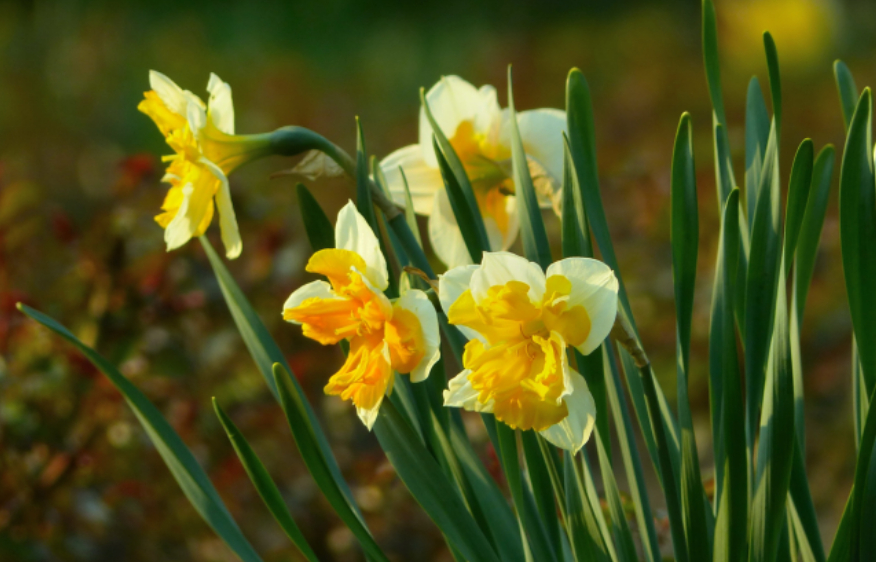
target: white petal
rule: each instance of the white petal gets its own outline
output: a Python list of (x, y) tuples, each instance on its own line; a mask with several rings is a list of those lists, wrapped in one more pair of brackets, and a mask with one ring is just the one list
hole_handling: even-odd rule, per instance
[(174, 217), (165, 229), (165, 240), (168, 252), (169, 251), (180, 247), (190, 240), (197, 226), (188, 218), (190, 204), (194, 190), (193, 185), (190, 183), (183, 187), (183, 200)]
[(211, 73), (207, 88), (209, 93), (208, 110), (208, 114), (214, 125), (218, 129), (222, 132), (231, 135), (235, 135), (234, 118), (234, 112), (231, 89), (229, 85), (221, 80), (216, 74)]
[(418, 318), (423, 332), (425, 349), (424, 357), (410, 373), (411, 381), (415, 383), (425, 380), (429, 375), (432, 368), (440, 358), (440, 336), (436, 312), (432, 303), (422, 290), (412, 289), (402, 295), (396, 303), (400, 307), (410, 311)]
[(526, 154), (539, 162), (559, 185), (563, 176), (563, 162), (564, 156), (563, 133), (567, 131), (567, 124), (566, 113), (561, 110), (547, 108), (518, 112), (518, 125)]
[(493, 129), (500, 123), (502, 110), (499, 105), (496, 88), (490, 85), (484, 85), (478, 91), (480, 98), (480, 104), (474, 119), (474, 129), (476, 133), (487, 135)]
[(478, 392), (473, 389), (468, 378), (471, 372), (470, 370), (464, 370), (448, 382), (448, 388), (443, 391), (444, 401), (444, 406), (451, 407), (460, 407), (470, 411), (492, 413), (495, 401), (491, 400), (485, 404), (481, 403), (478, 399)]
[[(451, 269), (445, 273), (439, 276), (439, 300), (446, 315), (452, 305), (459, 297), (463, 293), (470, 288), (470, 281), (473, 274), (480, 266), (476, 264), (463, 265)], [(462, 333), (468, 340), (479, 339), (486, 342), (485, 338), (476, 331), (465, 326), (459, 325), (457, 327)]]
[(472, 263), (472, 259), (459, 228), (454, 215), (445, 188), (435, 192), (432, 211), (428, 223), (429, 238), (435, 253), (442, 262), (450, 268)]
[(547, 277), (560, 274), (571, 281), (572, 287), (567, 306), (583, 306), (590, 317), (591, 329), (587, 338), (577, 349), (583, 354), (589, 354), (603, 342), (613, 327), (617, 316), (618, 282), (611, 268), (601, 261), (589, 258), (568, 258), (550, 265), (547, 270)]
[[(298, 288), (288, 297), (283, 306), (283, 310), (293, 309), (299, 306), (306, 300), (311, 298), (330, 299), (334, 300), (340, 298), (332, 290), (331, 285), (327, 282), (322, 280), (318, 280), (306, 284)], [(295, 324), (301, 324), (293, 320), (288, 321)]]
[(200, 104), (195, 100), (190, 98), (187, 107), (185, 115), (191, 131), (197, 135), (207, 124), (207, 114), (205, 108)]
[(378, 240), (365, 219), (358, 211), (354, 203), (350, 200), (339, 212), (335, 228), (336, 247), (356, 252), (364, 259), (366, 266), (365, 277), (381, 292), (389, 285), (386, 260), (382, 254)]
[(474, 299), (478, 302), (485, 298), (490, 287), (500, 285), (504, 285), (510, 281), (519, 281), (525, 283), (529, 286), (528, 296), (533, 303), (540, 303), (543, 297), (545, 289), (545, 276), (538, 264), (531, 262), (520, 256), (507, 252), (484, 252), (480, 268), (473, 275), (471, 281), (471, 288)]
[(183, 90), (174, 82), (164, 74), (150, 69), (149, 78), (151, 89), (155, 91), (161, 100), (170, 111), (184, 117), (186, 114), (187, 101)]
[[(426, 94), (426, 101), (435, 120), (446, 137), (452, 138), (461, 122), (468, 120), (474, 121), (484, 104), (484, 98), (476, 87), (457, 76), (443, 76)], [(432, 167), (437, 167), (437, 160), (433, 151), (432, 128), (425, 113), (425, 109), (421, 107), (419, 125), (419, 143), (425, 162)]]
[(595, 403), (584, 378), (577, 371), (572, 371), (571, 377), (573, 388), (572, 393), (563, 398), (570, 414), (559, 423), (540, 432), (544, 438), (559, 448), (577, 453), (589, 439), (595, 423), (596, 411)]
[(215, 195), (216, 206), (219, 213), (221, 237), (226, 250), (226, 257), (231, 260), (238, 257), (242, 250), (242, 243), (234, 209), (232, 204), (228, 179), (219, 167), (203, 157), (200, 159), (220, 182), (220, 186)]
[(401, 205), (405, 204), (404, 182), (399, 167), (403, 168), (408, 184), (415, 213), (428, 216), (432, 211), (434, 195), (438, 190), (444, 190), (444, 183), (438, 168), (428, 165), (423, 158), (419, 145), (411, 145), (395, 151), (381, 161), (380, 166), (385, 176), (393, 199)]

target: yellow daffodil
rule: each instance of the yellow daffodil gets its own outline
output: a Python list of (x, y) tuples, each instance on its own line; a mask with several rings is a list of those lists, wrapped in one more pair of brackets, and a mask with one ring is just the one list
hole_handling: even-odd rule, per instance
[(175, 153), (163, 159), (170, 162), (163, 180), (171, 185), (162, 206), (163, 212), (154, 218), (165, 230), (165, 240), (168, 251), (180, 247), (193, 237), (202, 235), (211, 223), (215, 205), (218, 210), (222, 238), (228, 259), (239, 257), (242, 247), (227, 177), (234, 169), (247, 162), (269, 154), (270, 142), (267, 135), (235, 136), (234, 131), (234, 111), (230, 86), (211, 73), (207, 88), (210, 98), (206, 105), (199, 97), (187, 90), (183, 90), (167, 77), (155, 71), (150, 71), (150, 89), (137, 108), (153, 120)]
[(351, 201), (339, 213), (335, 233), (337, 248), (320, 250), (310, 258), (305, 270), (326, 276), (328, 281), (314, 281), (301, 287), (290, 296), (284, 305), (283, 316), (285, 320), (302, 325), (304, 335), (325, 345), (347, 340), (350, 347), (346, 362), (329, 380), (324, 392), (352, 401), (361, 420), (370, 429), (375, 421), (382, 399), (393, 388), (394, 372), (410, 374), (412, 382), (424, 381), (440, 356), (440, 339), (435, 309), (423, 291), (410, 289), (392, 302), (382, 293), (388, 286), (387, 266), (374, 233)]
[[(483, 86), (479, 89), (457, 76), (445, 76), (428, 91), (426, 100), (434, 118), (460, 158), (471, 181), (493, 250), (506, 249), (515, 241), (518, 230), (514, 182), (512, 178), (510, 112), (499, 107), (495, 87)], [(429, 237), (436, 254), (449, 267), (472, 263), (451, 208), (433, 149), (433, 131), (422, 107), (419, 122), (419, 143), (399, 149), (388, 156), (380, 164), (394, 199), (401, 204), (405, 202), (404, 185), (399, 168), (403, 169), (409, 184), (414, 209), (417, 214), (429, 216)], [(518, 113), (518, 124), (530, 168), (540, 200), (544, 206), (556, 205), (563, 170), (563, 145), (562, 134), (566, 129), (566, 116), (564, 111), (553, 109), (537, 109)]]
[(456, 267), (440, 277), (439, 288), (440, 300), (451, 324), (456, 325), (470, 340), (465, 348), (462, 372), (451, 380), (444, 393), (445, 405), (494, 414), (496, 418), (513, 428), (537, 430), (555, 446), (572, 451), (578, 451), (589, 438), (596, 415), (594, 402), (583, 377), (568, 365), (567, 346), (572, 346), (584, 354), (592, 353), (609, 334), (617, 314), (618, 283), (611, 269), (602, 262), (587, 258), (568, 258), (551, 265), (545, 274), (537, 264), (509, 252), (484, 253), (482, 264)]

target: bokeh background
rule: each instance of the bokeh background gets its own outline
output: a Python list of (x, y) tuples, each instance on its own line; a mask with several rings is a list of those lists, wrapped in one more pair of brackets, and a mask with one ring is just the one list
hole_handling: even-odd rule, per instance
[[(682, 110), (693, 115), (701, 220), (700, 258), (691, 373), (691, 393), (705, 477), (711, 478), (706, 359), (708, 315), (717, 233), (717, 211), (710, 135), (711, 113), (701, 57), (699, 2), (661, 2), (450, 0), (438, 3), (325, 0), (321, 2), (0, 2), (0, 561), (223, 561), (235, 558), (195, 514), (118, 393), (76, 351), (15, 311), (14, 302), (22, 301), (54, 316), (110, 359), (161, 408), (198, 457), (265, 561), (299, 559), (248, 481), (209, 405), (215, 395), (263, 458), (316, 552), (326, 560), (362, 560), (354, 540), (322, 498), (301, 462), (287, 426), (237, 334), (199, 243), (165, 254), (161, 230), (152, 220), (164, 196), (160, 156), (168, 151), (154, 125), (136, 109), (153, 68), (202, 95), (211, 70), (233, 85), (238, 133), (263, 132), (289, 123), (310, 127), (349, 149), (354, 148), (354, 115), (361, 117), (370, 152), (380, 157), (417, 139), (418, 89), (449, 73), (497, 86), (504, 104), (506, 65), (514, 64), (517, 108), (563, 107), (565, 74), (575, 65), (585, 72), (593, 92), (603, 199), (637, 320), (668, 397), (674, 399), (674, 322), (669, 234), (669, 164), (675, 129)], [(294, 177), (268, 178), (296, 162), (277, 158), (250, 165), (233, 175), (232, 190), (245, 250), (229, 267), (277, 339), (322, 419), (340, 463), (378, 541), (393, 560), (451, 560), (434, 527), (406, 492), (370, 435), (347, 405), (320, 393), (326, 379), (342, 362), (338, 349), (320, 347), (280, 320), (281, 302), (308, 277), (302, 270), (309, 251), (294, 193)], [(863, 87), (876, 79), (876, 6), (863, 2), (820, 0), (717, 1), (724, 93), (738, 182), (742, 181), (744, 97), (751, 74), (767, 84), (760, 32), (769, 28), (779, 46), (784, 92), (782, 175), (785, 184), (796, 145), (805, 137), (842, 148), (844, 133), (830, 63), (843, 57)], [(830, 543), (851, 482), (854, 454), (849, 376), (850, 327), (838, 248), (836, 174), (802, 336), (807, 406), (807, 465), (826, 544)], [(331, 217), (354, 191), (344, 179), (310, 181), (309, 186)], [(494, 453), (485, 444), (479, 447), (488, 466), (497, 467)], [(482, 429), (471, 423), (472, 438), (483, 444)], [(657, 519), (666, 519), (657, 499)]]

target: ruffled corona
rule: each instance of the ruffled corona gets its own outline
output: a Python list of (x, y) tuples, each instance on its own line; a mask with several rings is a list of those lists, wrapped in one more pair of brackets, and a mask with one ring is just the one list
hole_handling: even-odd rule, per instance
[(234, 113), (230, 86), (211, 73), (207, 89), (210, 95), (209, 102), (206, 106), (199, 97), (187, 90), (183, 90), (167, 77), (155, 71), (150, 71), (150, 89), (137, 108), (154, 121), (175, 154), (163, 158), (170, 163), (163, 180), (171, 185), (162, 206), (162, 212), (154, 218), (165, 230), (165, 240), (168, 251), (180, 247), (193, 237), (202, 235), (210, 225), (214, 212), (214, 204), (219, 213), (221, 234), (228, 258), (236, 258), (241, 253), (242, 246), (230, 193), (227, 176), (239, 166), (269, 153), (269, 141), (266, 135), (234, 136)]
[(329, 379), (324, 392), (352, 401), (364, 425), (371, 429), (384, 396), (392, 390), (395, 372), (410, 374), (412, 382), (424, 381), (440, 355), (437, 315), (426, 294), (416, 289), (409, 290), (392, 302), (382, 293), (388, 286), (387, 268), (377, 238), (351, 201), (339, 212), (335, 236), (338, 248), (319, 250), (309, 259), (306, 271), (323, 275), (329, 280), (308, 283), (292, 293), (284, 305), (283, 316), (286, 321), (302, 325), (304, 335), (325, 345), (347, 340), (350, 346), (348, 357), (342, 368)]
[[(494, 250), (507, 249), (515, 240), (518, 230), (515, 193), (511, 164), (510, 112), (499, 107), (495, 87), (483, 86), (479, 89), (457, 76), (445, 76), (428, 91), (426, 100), (435, 119), (458, 155), (471, 181), (479, 207), (483, 215), (490, 245)], [(403, 169), (409, 185), (415, 213), (429, 216), (429, 236), (436, 254), (449, 268), (471, 263), (471, 259), (457, 225), (439, 170), (432, 143), (433, 130), (422, 108), (419, 123), (419, 143), (402, 148), (387, 156), (380, 164), (394, 199), (402, 205), (405, 201), (404, 181), (398, 168)], [(566, 129), (566, 112), (553, 109), (538, 109), (518, 113), (518, 125), (537, 192), (543, 205), (550, 206), (556, 203), (563, 167), (563, 147), (562, 134)]]
[(441, 302), (451, 324), (457, 325), (470, 340), (465, 349), (462, 372), (451, 380), (444, 394), (446, 405), (495, 414), (496, 418), (513, 428), (538, 431), (553, 444), (576, 452), (588, 440), (595, 417), (595, 406), (583, 377), (569, 366), (566, 347), (571, 345), (585, 355), (594, 351), (608, 335), (616, 318), (618, 283), (610, 268), (600, 261), (586, 258), (569, 258), (551, 265), (545, 275), (538, 265), (509, 252), (484, 253), (482, 264), (454, 268), (440, 278), (439, 290)]

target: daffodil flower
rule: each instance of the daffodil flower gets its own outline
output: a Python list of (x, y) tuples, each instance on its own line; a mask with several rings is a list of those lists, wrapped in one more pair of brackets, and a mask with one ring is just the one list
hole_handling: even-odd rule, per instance
[(456, 325), (470, 339), (465, 348), (462, 372), (449, 381), (449, 387), (444, 393), (445, 405), (494, 414), (496, 418), (513, 428), (538, 430), (549, 442), (575, 453), (589, 438), (596, 416), (595, 405), (584, 378), (568, 365), (567, 346), (572, 346), (585, 355), (595, 351), (608, 335), (616, 319), (618, 283), (611, 269), (602, 262), (587, 258), (568, 258), (550, 265), (545, 274), (538, 265), (523, 258), (506, 252), (484, 253), (482, 264), (456, 267), (440, 277), (439, 288), (440, 300), (451, 324)]
[(270, 142), (267, 135), (251, 135), (239, 136), (234, 134), (234, 111), (230, 86), (212, 73), (208, 83), (209, 103), (205, 104), (196, 94), (182, 89), (161, 73), (150, 71), (150, 89), (137, 108), (153, 120), (175, 153), (163, 159), (170, 162), (163, 180), (171, 185), (162, 206), (163, 212), (154, 218), (165, 230), (165, 240), (168, 251), (179, 248), (193, 237), (203, 235), (213, 219), (214, 205), (218, 209), (221, 234), (227, 257), (231, 259), (240, 256), (242, 245), (229, 188), (227, 176), (240, 165), (270, 153)]
[[(479, 89), (457, 76), (446, 76), (431, 88), (425, 98), (434, 118), (458, 155), (470, 179), (487, 232), (492, 250), (508, 249), (516, 238), (519, 227), (516, 209), (515, 186), (512, 177), (510, 111), (500, 109), (495, 87), (483, 86)], [(433, 129), (422, 107), (419, 119), (419, 143), (402, 148), (392, 153), (380, 163), (394, 200), (403, 205), (405, 201), (404, 183), (399, 168), (403, 169), (409, 185), (414, 209), (417, 214), (429, 216), (428, 231), (435, 253), (449, 267), (472, 263), (449, 202), (433, 148)], [(556, 206), (563, 169), (563, 145), (562, 134), (566, 129), (566, 116), (564, 111), (553, 109), (538, 109), (517, 113), (518, 125), (535, 187), (543, 206)]]
[(362, 422), (370, 429), (375, 421), (383, 397), (393, 389), (394, 371), (410, 375), (412, 382), (424, 381), (440, 356), (440, 339), (435, 309), (423, 291), (410, 289), (392, 302), (383, 293), (389, 284), (386, 265), (377, 238), (351, 201), (339, 212), (335, 235), (337, 248), (320, 250), (311, 257), (305, 271), (325, 275), (329, 281), (313, 281), (293, 292), (284, 305), (283, 316), (285, 320), (302, 325), (304, 335), (325, 345), (336, 344), (342, 340), (349, 341), (349, 353), (343, 367), (329, 379), (324, 392), (352, 401)]

